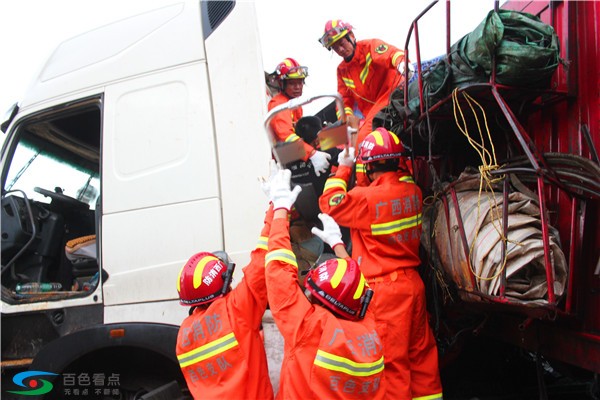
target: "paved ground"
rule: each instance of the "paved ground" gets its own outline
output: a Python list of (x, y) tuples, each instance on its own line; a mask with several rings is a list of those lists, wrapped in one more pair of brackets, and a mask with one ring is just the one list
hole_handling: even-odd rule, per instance
[(283, 338), (273, 320), (270, 310), (267, 310), (263, 318), (263, 328), (265, 344), (265, 351), (266, 351), (269, 368), (269, 372), (274, 391), (276, 394), (279, 387), (279, 373), (283, 357)]

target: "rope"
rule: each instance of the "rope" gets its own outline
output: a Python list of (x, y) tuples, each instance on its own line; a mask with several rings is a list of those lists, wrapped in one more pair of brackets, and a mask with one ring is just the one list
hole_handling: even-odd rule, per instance
[(375, 105), (376, 103), (376, 102), (366, 98), (358, 94), (355, 89), (350, 89), (351, 92), (357, 97), (361, 99), (366, 102), (371, 103), (369, 104)]
[[(492, 173), (500, 168), (498, 164), (495, 152), (495, 148), (487, 122), (487, 117), (484, 109), (475, 99), (465, 92), (461, 92), (463, 98), (469, 106), (476, 123), (480, 141), (479, 143), (474, 140), (469, 133), (468, 125), (465, 116), (461, 107), (458, 95), (457, 87), (452, 93), (454, 119), (457, 126), (461, 132), (467, 139), (469, 143), (478, 154), (482, 163), (479, 167), (480, 177), (477, 205), (477, 216), (476, 221), (479, 221), (482, 193), (485, 191), (490, 207), (490, 221), (502, 241), (506, 243), (510, 242), (514, 244), (521, 245), (521, 243), (510, 241), (504, 234), (501, 228), (502, 212), (496, 200), (493, 186), (505, 179), (504, 174), (493, 178)], [(506, 267), (508, 257), (505, 255), (502, 265), (496, 273), (490, 277), (485, 277), (478, 275), (474, 269), (472, 255), (479, 232), (479, 227), (475, 229), (475, 234), (469, 248), (470, 269), (474, 276), (479, 280), (483, 280), (490, 281), (498, 277)], [(486, 147), (482, 126), (474, 105), (478, 108), (481, 113), (483, 119), (483, 123), (491, 149), (491, 153)]]

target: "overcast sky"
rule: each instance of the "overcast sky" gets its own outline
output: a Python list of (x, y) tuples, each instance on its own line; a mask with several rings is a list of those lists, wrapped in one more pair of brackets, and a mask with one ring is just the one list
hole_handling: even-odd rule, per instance
[[(432, 1), (428, 0), (305, 0), (299, 1), (277, 0), (255, 0), (260, 29), (264, 69), (271, 73), (282, 59), (291, 56), (309, 68), (309, 77), (306, 82), (305, 96), (336, 93), (335, 67), (342, 60), (334, 53), (326, 50), (317, 42), (328, 19), (342, 19), (352, 24), (358, 39), (379, 38), (403, 49), (411, 22)], [(14, 102), (20, 100), (29, 83), (58, 44), (68, 38), (130, 15), (132, 11), (140, 10), (149, 5), (158, 4), (160, 0), (0, 0), (0, 67), (0, 118)], [(445, 52), (445, 1), (440, 0), (420, 23), (422, 59), (432, 58)], [(452, 43), (475, 28), (494, 5), (494, 0), (452, 0)], [(409, 49), (414, 56), (414, 39)]]

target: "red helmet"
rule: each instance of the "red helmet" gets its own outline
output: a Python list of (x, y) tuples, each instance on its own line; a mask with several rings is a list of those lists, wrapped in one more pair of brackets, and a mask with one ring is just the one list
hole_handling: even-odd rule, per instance
[(277, 65), (275, 73), (280, 81), (288, 79), (305, 79), (308, 75), (308, 68), (299, 64), (295, 59), (291, 58), (286, 58), (281, 62)]
[(220, 258), (211, 253), (205, 252), (201, 252), (192, 256), (180, 271), (177, 283), (177, 289), (180, 299), (180, 304), (190, 306), (198, 305), (212, 301), (217, 298), (225, 295), (229, 289), (235, 265), (229, 261), (225, 253), (225, 257)]
[(304, 284), (306, 288), (328, 308), (334, 312), (350, 320), (357, 320), (363, 318), (369, 303), (373, 294), (359, 268), (358, 264), (353, 259), (332, 258), (322, 263), (315, 268), (309, 271)]
[(336, 19), (327, 21), (325, 25), (324, 32), (319, 41), (325, 48), (330, 49), (333, 44), (346, 35), (351, 32), (352, 32), (353, 26), (341, 20)]
[(403, 157), (405, 149), (400, 139), (392, 132), (385, 129), (385, 128), (380, 127), (368, 134), (360, 145), (359, 158), (363, 164), (366, 164), (383, 160)]

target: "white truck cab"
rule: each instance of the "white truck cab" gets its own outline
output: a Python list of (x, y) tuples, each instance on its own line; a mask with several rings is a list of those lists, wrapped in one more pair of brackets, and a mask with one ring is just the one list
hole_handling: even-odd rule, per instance
[[(136, 392), (145, 393), (176, 380), (184, 393), (186, 388), (174, 355), (176, 332), (188, 309), (179, 305), (175, 284), (179, 270), (191, 255), (199, 251), (225, 250), (238, 266), (235, 279), (239, 280), (260, 233), (266, 202), (256, 178), (269, 172), (270, 147), (262, 124), (266, 112), (265, 85), (254, 5), (246, 1), (165, 1), (163, 6), (99, 28), (62, 42), (51, 56), (2, 130), (7, 134), (1, 152), (2, 216), (2, 370), (27, 368), (55, 373), (51, 395), (65, 396), (64, 374), (101, 372), (120, 376), (120, 389), (124, 396)], [(16, 286), (31, 283), (59, 283), (49, 292), (25, 293)]]

